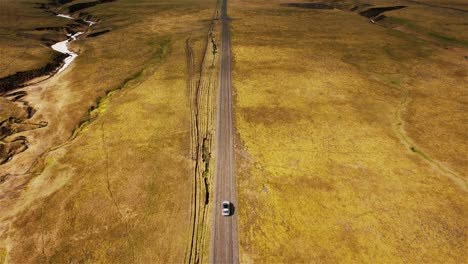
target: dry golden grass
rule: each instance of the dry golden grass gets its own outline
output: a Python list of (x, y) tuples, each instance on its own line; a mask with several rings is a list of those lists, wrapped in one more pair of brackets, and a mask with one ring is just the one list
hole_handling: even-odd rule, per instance
[[(151, 77), (137, 86), (116, 94), (99, 107), (100, 117), (86, 127), (72, 143), (48, 154), (44, 161), (44, 170), (31, 184), (32, 188), (22, 195), (26, 200), (30, 193), (35, 202), (15, 219), (11, 236), (22, 242), (22, 246), (16, 245), (9, 253), (9, 257), (16, 262), (37, 262), (45, 257), (52, 263), (68, 262), (69, 260), (93, 262), (183, 262), (187, 240), (190, 236), (190, 201), (191, 197), (190, 158), (189, 140), (190, 136), (185, 81), (184, 59), (184, 41), (174, 43), (168, 61)], [(38, 216), (38, 221), (30, 221)], [(33, 234), (33, 239), (25, 239)]]
[[(26, 71), (40, 68), (46, 65), (52, 57), (55, 52), (42, 43), (38, 34), (45, 35), (47, 32), (38, 32), (33, 29), (40, 27), (44, 27), (65, 26), (68, 21), (54, 16), (37, 8), (35, 4), (42, 1), (28, 0), (23, 0), (19, 1), (11, 0), (2, 0), (0, 3), (0, 58), (0, 78), (2, 78), (20, 71)], [(32, 37), (35, 35), (39, 37)], [(49, 32), (49, 35), (53, 34)]]
[(0, 122), (1, 122), (11, 117), (18, 118), (23, 118), (27, 116), (26, 112), (19, 106), (10, 101), (10, 100), (3, 98), (0, 97)]
[[(233, 43), (236, 126), (238, 134), (236, 161), (237, 167), (240, 254), (242, 263), (399, 263), (459, 263), (464, 262), (467, 245), (466, 151), (467, 145), (467, 123), (462, 120), (467, 104), (463, 95), (467, 80), (463, 70), (467, 68), (466, 48), (463, 44), (423, 37), (373, 24), (356, 13), (338, 10), (316, 10), (281, 7), (278, 1), (232, 1), (230, 7)], [(421, 16), (430, 16), (430, 11), (421, 9)]]
[(197, 64), (201, 58), (216, 1), (122, 1), (92, 7), (86, 11), (102, 20), (92, 28), (94, 32), (107, 29), (112, 31), (98, 37), (78, 40), (71, 45), (80, 55), (66, 71), (48, 81), (23, 89), (29, 93), (25, 98), (37, 111), (31, 122), (48, 121), (48, 127), (16, 134), (26, 136), (31, 147), (0, 167), (0, 176), (8, 175), (0, 184), (0, 262), (16, 263), (65, 262), (119, 263), (179, 263), (185, 260), (192, 233), (193, 162), (191, 154), (189, 93), (186, 86), (187, 76), (185, 41), (191, 37)]

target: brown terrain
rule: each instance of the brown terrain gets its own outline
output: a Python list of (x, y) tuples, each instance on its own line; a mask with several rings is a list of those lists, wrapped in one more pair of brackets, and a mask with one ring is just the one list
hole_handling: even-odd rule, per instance
[[(0, 108), (1, 112), (0, 187), (0, 263), (80, 263), (84, 262), (125, 263), (133, 262), (150, 263), (198, 261), (208, 260), (210, 222), (206, 220), (210, 211), (208, 187), (212, 178), (210, 160), (213, 110), (216, 64), (217, 26), (213, 19), (217, 10), (216, 2), (210, 1), (106, 1), (6, 1), (1, 13), (0, 33), (9, 35), (0, 42), (1, 57), (11, 61), (2, 65)], [(66, 70), (56, 75), (57, 65), (48, 66), (58, 54), (50, 49), (50, 45), (82, 30), (86, 31), (68, 46), (79, 55)], [(56, 17), (57, 12), (74, 18)], [(90, 27), (87, 20), (95, 23)]]
[(237, 133), (236, 152), (237, 203), (240, 263), (465, 263), (468, 243), (467, 214), (468, 125), (466, 89), (468, 85), (468, 7), (466, 1), (370, 1), (333, 0), (315, 1), (295, 1), (233, 0), (229, 3), (232, 45), (235, 128)]
[[(468, 182), (468, 132), (466, 90), (468, 83), (468, 4), (463, 0), (332, 0), (314, 1), (270, 0), (1, 0), (0, 19), (0, 264), (7, 263), (396, 263), (465, 263), (468, 244)], [(84, 32), (67, 45), (78, 56), (67, 69), (59, 73), (65, 57), (50, 46), (79, 32)], [(233, 216), (222, 217), (219, 205), (224, 199), (233, 202)]]

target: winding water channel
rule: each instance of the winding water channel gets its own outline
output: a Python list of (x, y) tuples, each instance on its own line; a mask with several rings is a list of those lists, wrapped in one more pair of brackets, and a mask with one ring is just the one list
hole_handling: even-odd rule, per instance
[[(3, 131), (0, 131), (0, 158), (0, 165), (1, 165), (12, 160), (13, 156), (22, 152), (29, 148), (29, 143), (24, 135), (11, 140), (3, 140), (6, 136), (10, 136), (16, 133), (39, 128), (47, 126), (47, 122), (31, 123), (24, 120), (32, 118), (36, 110), (28, 104), (28, 101), (21, 99), (28, 94), (25, 90), (20, 91), (13, 88), (13, 91), (3, 94), (4, 97), (10, 100), (21, 109), (26, 109), (27, 115), (27, 119), (7, 119), (11, 121), (7, 121), (0, 123), (0, 127)], [(24, 88), (30, 85), (36, 84), (52, 77), (68, 68), (78, 56), (78, 54), (69, 49), (68, 44), (73, 41), (86, 32), (86, 29), (73, 34), (69, 33), (66, 40), (58, 42), (52, 45), (51, 48), (56, 51), (66, 55), (59, 68), (47, 73), (50, 74), (48, 77), (35, 83), (28, 83), (30, 84), (17, 88)], [(57, 16), (75, 21), (77, 19), (65, 14), (57, 14)], [(97, 22), (80, 19), (83, 21), (91, 27)], [(46, 76), (38, 76), (43, 78)]]
[[(73, 61), (78, 57), (78, 54), (72, 51), (68, 48), (68, 44), (72, 41), (76, 40), (80, 35), (84, 34), (84, 32), (78, 32), (74, 34), (67, 34), (68, 38), (67, 40), (59, 42), (51, 46), (52, 49), (61, 53), (69, 55), (64, 59), (64, 63), (56, 73), (60, 73), (61, 72), (70, 66)], [(64, 14), (57, 14), (58, 17), (67, 18), (65, 19), (75, 20), (74, 18), (68, 15)], [(86, 20), (82, 20), (85, 21), (89, 26), (89, 27), (93, 26), (96, 22)]]

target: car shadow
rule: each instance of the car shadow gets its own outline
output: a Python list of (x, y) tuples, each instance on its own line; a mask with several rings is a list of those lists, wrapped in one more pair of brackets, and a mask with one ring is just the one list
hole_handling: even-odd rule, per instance
[(233, 203), (230, 203), (230, 216), (234, 215), (235, 213), (236, 208), (235, 207)]

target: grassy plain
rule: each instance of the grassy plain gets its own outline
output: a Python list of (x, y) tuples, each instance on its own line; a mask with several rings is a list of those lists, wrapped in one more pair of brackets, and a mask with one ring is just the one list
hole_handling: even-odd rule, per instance
[[(238, 134), (236, 158), (237, 169), (240, 254), (241, 263), (461, 263), (465, 261), (467, 245), (467, 147), (466, 96), (468, 59), (465, 13), (400, 1), (367, 1), (377, 6), (408, 5), (408, 8), (385, 13), (387, 18), (375, 24), (354, 12), (343, 10), (320, 10), (286, 7), (279, 4), (293, 1), (256, 1), (232, 0), (229, 7), (232, 24), (232, 44), (234, 57), (233, 78), (235, 93), (235, 126)], [(361, 1), (321, 1), (351, 7)], [(459, 41), (435, 38), (430, 31)], [(463, 1), (457, 1), (459, 9)]]
[[(0, 263), (84, 262), (101, 263), (177, 263), (184, 262), (188, 254), (192, 230), (193, 166), (191, 140), (190, 94), (187, 88), (186, 39), (191, 39), (196, 65), (200, 62), (216, 1), (131, 1), (119, 0), (83, 10), (101, 20), (89, 30), (94, 33), (105, 29), (111, 31), (97, 37), (80, 39), (70, 45), (80, 55), (68, 69), (49, 80), (23, 89), (29, 94), (23, 98), (37, 111), (30, 122), (47, 121), (48, 125), (43, 128), (15, 134), (26, 136), (30, 148), (0, 167), (0, 239)], [(21, 8), (33, 8), (25, 2), (17, 2)], [(58, 19), (49, 14), (51, 20)]]
[(37, 8), (35, 4), (40, 1), (26, 0), (17, 1), (5, 0), (1, 0), (0, 3), (0, 34), (0, 52), (1, 56), (0, 63), (0, 78), (2, 78), (20, 71), (24, 71), (36, 69), (42, 67), (47, 64), (55, 52), (44, 44), (40, 39), (42, 37), (58, 37), (51, 32), (41, 32), (35, 31), (35, 28), (42, 27), (48, 27), (65, 26), (67, 22), (63, 19), (57, 18)]

